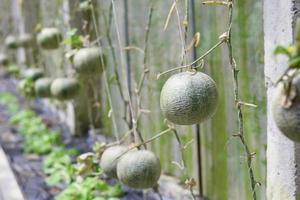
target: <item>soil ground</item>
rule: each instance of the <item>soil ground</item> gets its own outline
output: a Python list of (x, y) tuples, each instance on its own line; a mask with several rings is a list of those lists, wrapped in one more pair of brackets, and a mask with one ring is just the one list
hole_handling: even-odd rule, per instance
[[(45, 182), (45, 175), (42, 170), (42, 162), (44, 158), (43, 156), (32, 155), (24, 154), (22, 150), (22, 138), (15, 127), (11, 126), (8, 121), (10, 116), (3, 105), (0, 105), (0, 143), (8, 157), (11, 165), (24, 196), (27, 200), (50, 200), (54, 199), (54, 195), (61, 191), (63, 187), (49, 187)], [(0, 76), (0, 93), (5, 92), (9, 92), (14, 94), (18, 97), (21, 109), (29, 106), (39, 114), (50, 128), (54, 130), (59, 130), (62, 134), (63, 141), (66, 147), (76, 147), (81, 152), (87, 152), (91, 150), (91, 138), (87, 137), (82, 138), (76, 137), (72, 137), (65, 125), (59, 122), (58, 117), (44, 106), (40, 100), (32, 100), (28, 105), (28, 101), (18, 94), (15, 87), (16, 81), (2, 73)], [(124, 187), (126, 194), (121, 200), (139, 200), (144, 199), (151, 200), (159, 199), (157, 194), (150, 192), (143, 198), (143, 192), (134, 190)], [(170, 200), (167, 198), (163, 197), (164, 200)]]

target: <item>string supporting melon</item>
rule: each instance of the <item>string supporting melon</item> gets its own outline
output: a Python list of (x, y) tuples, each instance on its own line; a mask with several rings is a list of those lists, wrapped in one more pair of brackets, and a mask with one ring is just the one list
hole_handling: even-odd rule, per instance
[(105, 66), (102, 66), (101, 57), (102, 56), (97, 47), (93, 47), (89, 48), (83, 48), (81, 49), (74, 55), (73, 62), (76, 72), (82, 75), (89, 75), (94, 74), (98, 72), (98, 73), (104, 71), (101, 69)]
[(71, 78), (58, 78), (54, 80), (51, 85), (51, 92), (52, 96), (60, 100), (68, 100), (72, 99), (77, 96), (78, 93), (80, 89), (79, 81), (78, 83), (77, 79)]
[(35, 83), (35, 90), (36, 96), (45, 98), (47, 97), (51, 97), (51, 92), (50, 88), (51, 88), (52, 79), (50, 78), (42, 78), (38, 79)]
[(60, 32), (57, 28), (52, 27), (50, 28), (46, 28), (42, 29), (42, 30), (37, 36), (37, 41), (40, 46), (44, 49), (48, 50), (57, 49), (62, 41), (62, 36)]
[(104, 151), (101, 157), (100, 164), (101, 169), (103, 170), (106, 175), (112, 178), (117, 178), (117, 174), (116, 170), (117, 164), (119, 160), (118, 158), (124, 153), (126, 152), (128, 148), (125, 146), (114, 146), (109, 148)]
[(117, 175), (119, 180), (124, 184), (130, 187), (140, 189), (145, 189), (153, 187), (156, 185), (161, 173), (161, 167), (160, 162), (156, 155), (152, 152), (147, 150), (140, 150), (138, 151), (132, 151), (127, 153), (121, 157), (117, 165)]
[(199, 72), (182, 72), (172, 76), (167, 80), (162, 89), (160, 99), (160, 103), (161, 109), (165, 117), (171, 122), (175, 124), (182, 125), (190, 125), (200, 123), (204, 121), (213, 116), (217, 109), (218, 101), (218, 94), (215, 82), (207, 75), (203, 73)]
[(300, 75), (297, 75), (293, 80), (288, 92), (286, 87), (284, 87), (284, 83), (279, 83), (276, 90), (274, 97), (272, 101), (272, 107), (271, 107), (274, 120), (277, 126), (284, 135), (290, 139), (296, 142), (300, 142)]

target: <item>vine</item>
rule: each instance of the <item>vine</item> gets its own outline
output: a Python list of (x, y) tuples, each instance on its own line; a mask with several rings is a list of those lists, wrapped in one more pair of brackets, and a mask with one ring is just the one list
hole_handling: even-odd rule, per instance
[[(239, 83), (238, 76), (239, 70), (235, 61), (233, 53), (232, 40), (232, 26), (233, 22), (234, 0), (228, 0), (226, 1), (204, 1), (203, 4), (206, 5), (220, 5), (228, 7), (229, 15), (228, 30), (219, 37), (219, 41), (202, 55), (191, 63), (189, 64), (173, 68), (160, 73), (156, 76), (158, 80), (161, 76), (171, 72), (188, 68), (196, 64), (210, 54), (216, 49), (225, 43), (227, 44), (230, 64), (232, 71), (232, 75), (234, 82), (233, 89), (234, 87), (234, 100), (236, 105), (237, 113), (238, 119), (237, 117), (238, 127), (238, 133), (232, 136), (239, 138), (243, 146), (247, 159), (247, 164), (253, 200), (257, 200), (256, 186), (261, 184), (255, 180), (254, 175), (252, 163), (255, 153), (251, 153), (249, 146), (245, 138), (244, 131), (244, 119), (242, 110), (242, 106), (258, 107), (255, 105), (250, 103), (244, 102), (240, 99), (239, 88)], [(170, 14), (174, 8), (171, 8), (167, 20), (166, 24), (168, 23)], [(199, 65), (192, 68), (195, 69), (202, 65)]]
[[(184, 154), (184, 150), (186, 149), (186, 145), (183, 144), (179, 135), (174, 126), (175, 125), (171, 125), (172, 127), (172, 132), (173, 132), (180, 149), (181, 163), (178, 163), (174, 161), (172, 163), (176, 165), (181, 170), (182, 170), (185, 177), (185, 184), (188, 186), (192, 199), (195, 200), (195, 196), (193, 191), (193, 187), (197, 184), (193, 178), (190, 178), (187, 168), (186, 160)], [(177, 1), (174, 0), (175, 8), (177, 17), (179, 33), (182, 43), (182, 51), (181, 64), (186, 63), (187, 52), (189, 50), (186, 48), (187, 44), (189, 25), (189, 0), (185, 0), (185, 13), (183, 23), (184, 30), (182, 34), (181, 26), (181, 22), (177, 6)], [(172, 8), (171, 6), (171, 10), (172, 12)]]
[(251, 153), (249, 146), (245, 138), (244, 131), (244, 119), (242, 110), (242, 106), (245, 105), (254, 105), (252, 104), (245, 103), (240, 100), (239, 87), (239, 80), (238, 78), (239, 70), (237, 67), (236, 61), (235, 61), (233, 53), (232, 40), (232, 28), (233, 20), (234, 4), (234, 0), (229, 0), (226, 2), (221, 2), (211, 1), (203, 2), (203, 4), (210, 5), (225, 5), (228, 7), (229, 11), (229, 18), (228, 29), (226, 33), (224, 38), (226, 42), (228, 49), (229, 56), (229, 60), (232, 71), (232, 75), (234, 82), (233, 86), (234, 88), (234, 98), (236, 106), (238, 118), (238, 133), (233, 135), (235, 136), (233, 137), (238, 137), (240, 140), (244, 148), (247, 158), (247, 163), (250, 182), (251, 185), (252, 195), (253, 200), (257, 200), (256, 189), (256, 185), (259, 184), (255, 179), (252, 165), (252, 161), (254, 157), (255, 153)]

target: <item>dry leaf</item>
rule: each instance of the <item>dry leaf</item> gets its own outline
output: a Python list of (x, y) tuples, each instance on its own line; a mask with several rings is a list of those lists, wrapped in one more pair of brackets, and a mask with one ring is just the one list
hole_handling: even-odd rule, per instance
[(170, 19), (176, 5), (176, 1), (174, 1), (170, 9), (164, 26), (164, 31), (167, 29)]
[(282, 107), (286, 108), (290, 108), (293, 104), (293, 100), (296, 98), (297, 94), (297, 89), (295, 85), (294, 86), (291, 82), (289, 83), (282, 83), (284, 84), (283, 87), (283, 94), (281, 103)]
[(195, 34), (192, 39), (186, 50), (188, 51), (193, 47), (197, 47), (199, 45), (201, 36), (199, 32), (195, 33)]
[(144, 52), (141, 48), (134, 46), (129, 46), (125, 47), (122, 49), (126, 51), (131, 50), (136, 50), (142, 53), (143, 55), (144, 53)]
[(223, 1), (216, 1), (213, 0), (209, 1), (204, 1), (203, 4), (206, 5), (217, 5), (228, 6), (231, 4), (229, 2)]

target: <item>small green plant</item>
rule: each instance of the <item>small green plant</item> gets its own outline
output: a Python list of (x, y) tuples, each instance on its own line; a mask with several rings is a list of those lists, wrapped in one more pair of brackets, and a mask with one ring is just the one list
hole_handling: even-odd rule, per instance
[(50, 185), (56, 185), (60, 183), (70, 184), (73, 180), (73, 179), (75, 172), (75, 168), (72, 164), (72, 161), (71, 156), (74, 156), (78, 154), (78, 151), (74, 149), (66, 149), (62, 147), (61, 147), (54, 149), (46, 158), (43, 163), (43, 170), (47, 175), (48, 176), (46, 180), (47, 184)]
[(64, 44), (69, 45), (70, 45), (72, 49), (78, 49), (83, 47), (82, 37), (76, 32), (78, 32), (77, 29), (73, 29), (67, 32), (67, 38), (64, 40)]
[(57, 132), (48, 130), (41, 118), (37, 117), (33, 111), (27, 110), (23, 110), (16, 114), (10, 118), (10, 122), (15, 125), (17, 125), (21, 135), (22, 135), (24, 139), (23, 148), (26, 153), (42, 154), (46, 154), (50, 152), (52, 150), (52, 146), (56, 146), (60, 145), (59, 140), (60, 142), (60, 134)]
[(59, 200), (79, 200), (77, 199), (84, 200), (116, 200), (120, 199), (118, 197), (122, 196), (123, 192), (121, 187), (119, 184), (113, 185), (115, 186), (110, 186), (105, 182), (97, 177), (87, 177), (80, 183), (75, 182), (71, 184), (54, 199)]
[(66, 188), (54, 199), (59, 200), (117, 200), (124, 194), (120, 184), (118, 184), (111, 186), (99, 178), (99, 176), (102, 172), (99, 166), (99, 154), (102, 152), (103, 144), (98, 144), (95, 148), (95, 153), (86, 153), (77, 157), (77, 164), (72, 163), (73, 157), (78, 155), (78, 151), (75, 149), (66, 149), (61, 142), (60, 133), (48, 129), (41, 118), (36, 115), (36, 113), (31, 110), (27, 109), (17, 112), (18, 108), (18, 101), (16, 97), (9, 93), (2, 93), (0, 96), (0, 103), (3, 104), (15, 112), (9, 112), (13, 115), (10, 119), (10, 123), (16, 126), (24, 139), (23, 146), (25, 153), (46, 154), (46, 156), (43, 162), (43, 170), (46, 175), (46, 183), (51, 186), (62, 184), (66, 185)]
[(295, 39), (294, 43), (287, 47), (281, 46), (277, 46), (274, 52), (275, 55), (280, 54), (288, 56), (288, 65), (286, 70), (277, 82), (277, 87), (272, 100), (272, 107), (271, 107), (274, 120), (281, 133), (291, 140), (295, 142), (300, 142), (299, 125), (300, 125), (299, 112), (300, 98), (299, 100), (300, 77), (299, 68), (300, 70), (300, 19), (298, 18), (296, 22), (295, 33)]
[(274, 49), (274, 54), (277, 55), (281, 54), (282, 55), (286, 55), (289, 59), (288, 64), (290, 68), (300, 68), (300, 58), (299, 53), (297, 49), (297, 46), (293, 44), (287, 47), (281, 46), (277, 46), (275, 50)]
[(13, 95), (9, 93), (8, 93), (5, 92), (0, 94), (0, 104), (2, 104), (7, 107), (8, 112), (11, 114), (12, 114), (16, 113), (19, 108), (18, 102), (16, 97)]

